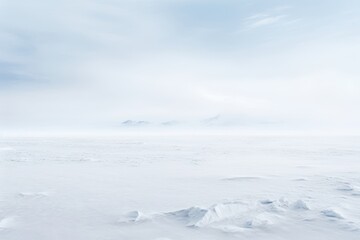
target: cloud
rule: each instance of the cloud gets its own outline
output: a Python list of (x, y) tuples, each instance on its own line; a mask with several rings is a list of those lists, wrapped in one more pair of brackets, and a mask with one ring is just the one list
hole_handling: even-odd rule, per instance
[[(127, 120), (158, 122), (176, 121), (185, 122), (196, 119), (202, 119), (219, 114), (223, 117), (254, 119), (258, 122), (282, 122), (298, 127), (305, 123), (311, 125), (345, 125), (355, 127), (360, 115), (354, 104), (359, 102), (357, 77), (359, 73), (356, 60), (360, 54), (357, 31), (345, 22), (333, 20), (331, 28), (327, 28), (329, 20), (335, 19), (334, 8), (331, 13), (321, 12), (321, 16), (306, 10), (313, 9), (313, 4), (301, 4), (291, 0), (292, 8), (277, 7), (272, 3), (254, 3), (250, 1), (228, 1), (224, 3), (217, 1), (122, 1), (78, 0), (52, 1), (42, 0), (26, 3), (16, 0), (2, 1), (0, 22), (0, 129), (33, 129), (46, 126), (50, 129), (63, 128), (105, 128)], [(262, 27), (261, 31), (242, 31), (237, 33), (241, 21), (249, 30)], [(305, 20), (292, 24), (284, 24), (300, 18)]]
[(253, 28), (255, 28), (270, 25), (277, 23), (281, 20), (285, 19), (286, 17), (286, 15), (277, 15), (273, 16), (269, 15), (257, 14), (258, 15), (254, 15), (246, 19), (246, 20), (248, 27)]

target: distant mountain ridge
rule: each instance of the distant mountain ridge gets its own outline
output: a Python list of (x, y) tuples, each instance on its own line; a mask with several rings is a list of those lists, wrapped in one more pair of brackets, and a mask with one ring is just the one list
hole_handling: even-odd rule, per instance
[(121, 123), (123, 124), (121, 125), (126, 126), (141, 126), (148, 125), (151, 123), (147, 121), (137, 121), (131, 120), (127, 120)]
[(276, 125), (280, 123), (269, 119), (263, 119), (257, 116), (232, 116), (227, 115), (223, 116), (223, 115), (218, 114), (211, 117), (195, 120), (190, 120), (186, 121), (174, 120), (160, 121), (162, 120), (152, 122), (144, 120), (132, 120), (130, 119), (122, 122), (120, 126), (127, 127), (144, 127), (148, 126), (159, 127), (185, 127), (189, 126), (198, 127), (219, 127), (242, 126), (255, 126)]

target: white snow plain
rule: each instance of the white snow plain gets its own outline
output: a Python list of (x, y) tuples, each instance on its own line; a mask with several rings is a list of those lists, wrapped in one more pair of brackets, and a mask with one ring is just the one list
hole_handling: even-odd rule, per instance
[(158, 136), (80, 137), (4, 137), (0, 139), (0, 240), (62, 240), (66, 239), (87, 240), (178, 240), (265, 239), (269, 240), (288, 239), (320, 239), (335, 240), (342, 239), (360, 239), (360, 137), (309, 137), (233, 136), (211, 135), (197, 136), (163, 135)]

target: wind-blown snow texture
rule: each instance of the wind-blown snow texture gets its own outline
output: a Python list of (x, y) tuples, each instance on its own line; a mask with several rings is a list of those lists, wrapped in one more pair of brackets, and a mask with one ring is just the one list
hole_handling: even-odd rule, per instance
[(193, 239), (205, 240), (234, 239), (348, 239), (360, 239), (360, 137), (268, 137), (212, 136), (173, 136), (133, 136), (85, 138), (0, 138), (0, 240), (43, 240), (62, 239), (91, 240), (134, 239), (172, 240)]

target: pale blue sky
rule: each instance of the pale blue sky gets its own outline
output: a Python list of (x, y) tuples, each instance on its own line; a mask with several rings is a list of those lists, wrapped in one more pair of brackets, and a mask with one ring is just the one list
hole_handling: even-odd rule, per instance
[(349, 131), (359, 129), (360, 113), (357, 107), (360, 103), (360, 69), (360, 2), (353, 0), (334, 1), (254, 0), (223, 1), (181, 0), (65, 0), (61, 1), (45, 0), (22, 1), (14, 0), (0, 0), (0, 129), (75, 128), (107, 128), (127, 119), (134, 119), (158, 122), (172, 120), (192, 122), (220, 114), (225, 120), (220, 124), (243, 125), (256, 127), (259, 122), (270, 123), (268, 128), (277, 128), (282, 125), (290, 129), (313, 129), (322, 128), (327, 131)]

